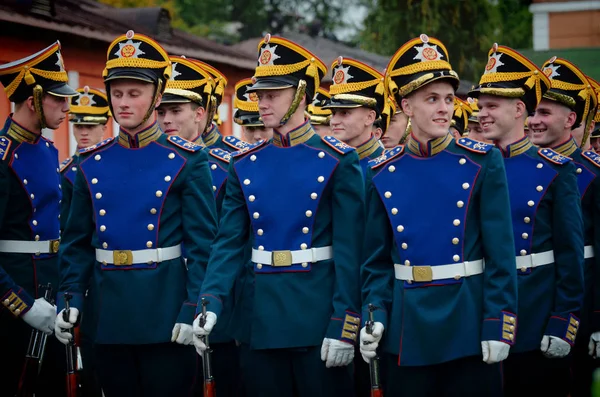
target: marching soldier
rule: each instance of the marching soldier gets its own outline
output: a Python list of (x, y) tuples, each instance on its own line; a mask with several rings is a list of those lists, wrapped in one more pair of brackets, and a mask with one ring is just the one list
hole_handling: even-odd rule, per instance
[(387, 369), (386, 394), (392, 396), (499, 396), (502, 391), (500, 362), (507, 357), (516, 329), (516, 276), (507, 181), (501, 155), (493, 146), (464, 138), (454, 140), (449, 131), (453, 110), (454, 96), (460, 80), (449, 64), (448, 52), (440, 40), (423, 35), (406, 43), (392, 57), (385, 76), (386, 85), (412, 122), (412, 133), (406, 146), (398, 146), (370, 163), (372, 170), (367, 178), (367, 218), (364, 249), (366, 260), (361, 269), (363, 285), (363, 325), (369, 304), (375, 305), (373, 332), (361, 329), (359, 346), (366, 362), (378, 353)]
[(574, 379), (572, 383), (578, 393), (574, 396), (590, 396), (592, 373), (595, 366), (593, 360), (588, 354), (588, 344), (594, 342), (590, 337), (593, 331), (600, 330), (599, 326), (590, 322), (600, 307), (594, 307), (593, 296), (600, 294), (600, 284), (598, 278), (600, 263), (594, 254), (600, 251), (600, 230), (594, 231), (594, 223), (600, 216), (600, 157), (588, 150), (584, 151), (580, 147), (589, 140), (581, 136), (577, 142), (571, 133), (581, 125), (583, 130), (587, 130), (596, 112), (597, 97), (587, 78), (575, 65), (564, 59), (553, 57), (542, 66), (543, 71), (550, 79), (551, 87), (544, 95), (533, 116), (528, 118), (533, 143), (544, 148), (550, 148), (564, 156), (572, 159), (576, 169), (577, 183), (581, 197), (581, 204), (584, 224), (585, 260), (584, 269), (585, 293), (580, 317), (581, 324), (573, 350)]
[(472, 109), (468, 103), (464, 101), (457, 97), (454, 97), (454, 110), (451, 123), (451, 132), (455, 138), (460, 138), (468, 132), (468, 127), (469, 119), (472, 113)]
[(246, 246), (240, 243), (252, 232), (253, 301), (247, 303), (248, 342), (241, 345), (242, 372), (249, 396), (310, 396), (322, 395), (345, 396), (352, 391), (351, 366), (359, 322), (359, 267), (361, 227), (364, 208), (364, 185), (357, 156), (354, 149), (332, 137), (319, 138), (305, 118), (305, 110), (326, 71), (325, 65), (307, 50), (285, 39), (268, 35), (259, 44), (258, 64), (255, 74), (256, 82), (247, 90), (258, 94), (259, 112), (265, 126), (275, 128), (273, 142), (260, 142), (232, 156), (219, 233), (215, 242), (201, 296), (209, 301), (207, 323), (201, 328), (198, 317), (194, 325), (195, 343), (198, 349), (206, 348), (198, 337), (207, 335), (221, 316), (224, 298), (228, 297), (237, 272), (243, 267)]
[(240, 80), (235, 86), (235, 92), (236, 96), (234, 100), (234, 108), (236, 109), (234, 115), (234, 122), (242, 127), (242, 134), (243, 140), (249, 143), (256, 143), (261, 140), (270, 140), (273, 136), (273, 129), (264, 126), (258, 111), (258, 99), (255, 92), (246, 92), (247, 88), (252, 85), (251, 78)]
[[(574, 166), (571, 159), (547, 148), (537, 149), (523, 131), (527, 114), (543, 112), (541, 108), (535, 110), (551, 83), (543, 72), (529, 60), (510, 48), (494, 44), (488, 55), (488, 61), (478, 86), (469, 95), (478, 98), (479, 122), (486, 138), (494, 141), (503, 153), (508, 178), (514, 238), (519, 291), (519, 331), (513, 350), (504, 367), (505, 389), (506, 396), (536, 395), (553, 396), (567, 396), (569, 384), (569, 365), (566, 357), (575, 341), (579, 324), (579, 314), (583, 290), (583, 227), (580, 198)], [(539, 136), (539, 131), (533, 129), (533, 137)]]
[(0, 290), (2, 304), (0, 312), (0, 349), (3, 353), (0, 368), (0, 388), (5, 396), (15, 396), (18, 388), (27, 387), (39, 396), (64, 395), (64, 379), (65, 361), (64, 348), (52, 338), (47, 339), (44, 364), (37, 380), (21, 378), (30, 337), (34, 328), (49, 334), (53, 332), (56, 313), (55, 306), (44, 299), (45, 290), (39, 287), (50, 283), (55, 292), (58, 285), (57, 255), (60, 235), (60, 203), (62, 196), (57, 150), (51, 141), (42, 136), (42, 128), (57, 129), (66, 118), (69, 110), (69, 97), (78, 95), (67, 83), (68, 79), (60, 49), (61, 43), (57, 42), (37, 53), (0, 67), (0, 81), (9, 100), (15, 103), (15, 112), (7, 119), (0, 135)]
[[(73, 193), (73, 187), (80, 157), (79, 150), (98, 144), (102, 139), (110, 119), (110, 112), (106, 94), (99, 90), (86, 86), (76, 90), (78, 95), (71, 98), (71, 104), (69, 114), (69, 119), (73, 127), (73, 132), (77, 145), (76, 151), (73, 156), (64, 160), (60, 167), (62, 192), (63, 194), (61, 206), (61, 231), (64, 231), (68, 219)], [(97, 287), (90, 284), (87, 288), (84, 302), (86, 315), (85, 320), (81, 322), (81, 347), (83, 359), (83, 377), (82, 381), (86, 396), (102, 396), (96, 375), (96, 367), (93, 355), (93, 344), (96, 325), (93, 309), (94, 305), (93, 300), (97, 298), (95, 291)]]
[[(118, 137), (105, 140), (80, 152), (81, 159), (76, 177), (70, 216), (63, 234), (64, 243), (61, 253), (61, 293), (68, 292), (73, 295), (68, 321), (64, 321), (64, 302), (59, 300), (55, 334), (65, 345), (72, 337), (67, 331), (75, 324), (82, 309), (82, 295), (91, 274), (98, 287), (97, 326), (95, 350), (100, 382), (106, 396), (145, 396), (186, 395), (192, 390), (196, 373), (196, 355), (192, 346), (191, 324), (195, 314), (197, 297), (216, 229), (215, 205), (207, 157), (201, 147), (176, 136), (168, 136), (161, 132), (153, 116), (173, 69), (167, 53), (151, 38), (130, 31), (111, 42), (104, 76), (111, 112), (120, 126)], [(182, 243), (186, 244), (187, 265), (182, 258)]]
[(307, 106), (307, 112), (310, 118), (310, 122), (317, 134), (323, 137), (324, 136), (331, 135), (330, 123), (332, 111), (323, 107), (330, 99), (330, 94), (326, 89), (319, 87), (313, 99), (312, 103)]
[(364, 176), (370, 160), (381, 155), (384, 150), (383, 146), (373, 133), (375, 121), (381, 117), (386, 99), (383, 75), (369, 66), (353, 59), (340, 57), (331, 64), (333, 82), (329, 91), (331, 98), (323, 108), (332, 110), (332, 114), (330, 122), (332, 135), (339, 139), (348, 145), (356, 148)]

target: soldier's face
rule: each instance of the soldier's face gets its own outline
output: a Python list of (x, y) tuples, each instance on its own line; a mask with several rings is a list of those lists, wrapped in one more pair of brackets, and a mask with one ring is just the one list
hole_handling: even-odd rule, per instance
[(543, 99), (536, 109), (534, 115), (529, 117), (528, 124), (530, 132), (529, 136), (534, 144), (543, 147), (553, 147), (565, 141), (570, 136), (571, 128), (575, 120), (575, 113), (565, 106), (553, 101)]
[(588, 131), (589, 132), (588, 137), (586, 141), (582, 146), (581, 144), (583, 139), (585, 128), (584, 122), (581, 123), (580, 126), (570, 132), (577, 143), (584, 150), (589, 150), (591, 147), (591, 142), (589, 134), (593, 131), (595, 124), (592, 120), (592, 122), (589, 126)]
[(355, 147), (365, 142), (369, 138), (372, 127), (376, 117), (376, 111), (365, 107), (359, 107), (357, 108), (342, 108), (332, 109), (332, 114), (330, 122), (331, 130), (333, 136), (351, 146)]
[(592, 149), (597, 153), (600, 153), (600, 138), (591, 138), (590, 142), (591, 142)]
[(73, 130), (74, 136), (77, 143), (78, 148), (84, 148), (95, 145), (101, 141), (106, 130), (106, 125), (99, 124), (93, 125), (73, 124)]
[(66, 118), (70, 107), (70, 98), (47, 94), (42, 97), (42, 107), (47, 128), (53, 129), (57, 129)]
[(524, 126), (525, 108), (524, 104), (517, 99), (500, 97), (489, 95), (481, 95), (478, 102), (479, 112), (478, 119), (485, 139), (491, 141), (498, 141), (512, 132), (520, 129), (522, 130)]
[(273, 129), (265, 127), (257, 126), (250, 127), (246, 126), (242, 126), (242, 137), (244, 141), (251, 143), (255, 143), (261, 140), (270, 140), (273, 136)]
[[(116, 121), (125, 129), (134, 128), (139, 127), (152, 103), (155, 86), (150, 83), (129, 79), (119, 79), (110, 82), (110, 98)], [(160, 103), (160, 100), (156, 102)]]
[(292, 103), (296, 89), (292, 87), (291, 88), (268, 90), (260, 90), (256, 91), (258, 99), (259, 111), (260, 116), (266, 128), (277, 128), (290, 107)]
[(331, 135), (331, 129), (329, 125), (325, 125), (319, 124), (317, 125), (312, 125), (314, 130), (316, 131), (318, 135), (322, 137), (327, 135)]
[(177, 135), (187, 140), (192, 141), (199, 135), (199, 127), (203, 114), (205, 113), (203, 108), (191, 103), (174, 103), (172, 104), (161, 104), (157, 110), (157, 120), (162, 131), (169, 135)]
[(450, 83), (443, 81), (435, 81), (424, 86), (403, 99), (402, 104), (403, 110), (406, 115), (411, 118), (413, 132), (418, 139), (425, 141), (444, 136), (448, 133), (454, 106), (454, 90)]
[(475, 140), (482, 141), (486, 141), (485, 137), (484, 137), (482, 129), (479, 123), (474, 121), (469, 121), (468, 124), (468, 137)]
[(390, 120), (390, 123), (387, 130), (385, 134), (381, 139), (381, 141), (386, 149), (393, 148), (399, 144), (401, 139), (405, 132), (408, 122), (408, 118), (403, 112), (399, 112), (394, 114)]

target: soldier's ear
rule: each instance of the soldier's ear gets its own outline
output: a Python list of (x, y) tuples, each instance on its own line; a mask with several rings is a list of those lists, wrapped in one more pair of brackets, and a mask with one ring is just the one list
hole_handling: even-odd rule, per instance
[(409, 99), (405, 97), (405, 98), (402, 99), (401, 104), (402, 110), (408, 117), (412, 117), (413, 115), (413, 113)]
[[(574, 129), (575, 124), (577, 116), (575, 112), (571, 111), (570, 111), (567, 118), (565, 125), (565, 128), (568, 129)], [(585, 123), (585, 120), (582, 120), (582, 123)]]
[(34, 100), (33, 96), (29, 96), (24, 102), (25, 106), (32, 112), (35, 112), (35, 109)]
[(516, 118), (520, 119), (525, 118), (529, 115), (528, 114), (526, 106), (524, 102), (518, 99), (515, 101), (516, 111)]
[(205, 111), (204, 107), (200, 106), (199, 105), (196, 109), (195, 114), (195, 121), (198, 123), (200, 123), (205, 113)]
[(156, 102), (154, 106), (155, 108), (156, 111), (157, 109), (160, 105), (162, 100), (162, 94), (158, 94)]

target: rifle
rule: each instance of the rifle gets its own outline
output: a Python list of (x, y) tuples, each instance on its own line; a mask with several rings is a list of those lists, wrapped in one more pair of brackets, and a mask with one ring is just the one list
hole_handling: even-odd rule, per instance
[[(67, 397), (77, 397), (82, 395), (82, 387), (80, 374), (83, 368), (82, 359), (80, 348), (80, 334), (78, 325), (71, 328), (70, 332), (72, 336), (71, 341), (66, 346), (67, 371), (66, 375)], [(69, 303), (73, 296), (67, 292), (64, 294), (65, 306), (65, 310), (63, 313), (63, 319), (68, 322), (70, 313), (70, 305)]]
[[(371, 397), (383, 397), (383, 392), (381, 384), (380, 376), (379, 363), (379, 358), (380, 357), (376, 356), (370, 360), (369, 365), (371, 385)], [(366, 323), (366, 330), (367, 334), (372, 334), (373, 330), (374, 322), (374, 312), (377, 308), (372, 304), (368, 304), (369, 315), (369, 319)]]
[[(36, 329), (32, 329), (29, 343), (25, 358), (24, 366), (20, 378), (16, 397), (34, 397), (38, 377), (41, 371), (47, 340), (47, 335), (43, 332)], [(47, 285), (39, 285), (37, 289), (45, 289), (44, 297), (50, 304), (54, 304), (52, 287), (49, 282)]]
[[(216, 391), (214, 378), (212, 369), (211, 356), (212, 351), (209, 346), (208, 336), (203, 336), (202, 340), (206, 347), (202, 355), (203, 361), (204, 389), (203, 397), (216, 397)], [(201, 301), (202, 307), (202, 312), (199, 323), (202, 328), (206, 322), (207, 309), (206, 308), (209, 302), (203, 297)]]

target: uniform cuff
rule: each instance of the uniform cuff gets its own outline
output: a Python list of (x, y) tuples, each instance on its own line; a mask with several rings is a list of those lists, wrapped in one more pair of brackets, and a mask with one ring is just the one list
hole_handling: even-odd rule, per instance
[(215, 313), (218, 319), (221, 314), (223, 306), (222, 301), (213, 295), (207, 294), (201, 294), (199, 298), (197, 306), (195, 308), (195, 317), (202, 313), (202, 306), (201, 302), (202, 298), (207, 299), (208, 303), (206, 310)]
[(495, 318), (485, 319), (483, 322), (481, 340), (486, 341), (492, 340), (504, 342), (512, 346), (514, 343), (516, 338), (517, 324), (517, 316), (512, 313), (503, 311), (500, 318)]
[(346, 311), (343, 318), (333, 317), (330, 322), (326, 336), (327, 338), (336, 339), (351, 344), (355, 344), (357, 339), (358, 333), (360, 329), (360, 317), (357, 313)]
[(34, 299), (26, 292), (21, 288), (17, 289), (10, 289), (1, 299), (2, 303), (15, 317), (19, 317), (30, 310), (34, 303)]
[(564, 318), (556, 316), (552, 316), (549, 321), (547, 325), (546, 330), (544, 335), (548, 335), (557, 337), (567, 342), (572, 346), (574, 345), (578, 330), (580, 321), (577, 317), (572, 314), (570, 314), (568, 318)]
[(196, 309), (196, 304), (185, 302), (182, 306), (179, 313), (176, 323), (188, 324), (192, 324), (195, 317)]

